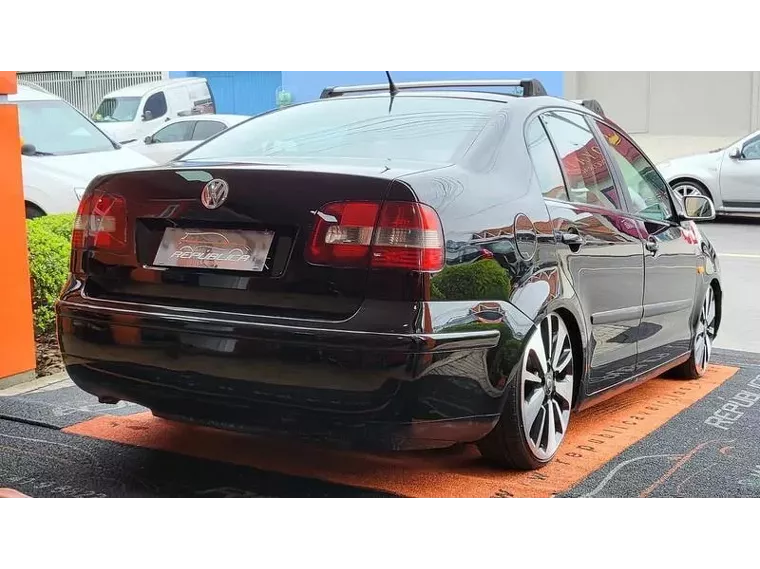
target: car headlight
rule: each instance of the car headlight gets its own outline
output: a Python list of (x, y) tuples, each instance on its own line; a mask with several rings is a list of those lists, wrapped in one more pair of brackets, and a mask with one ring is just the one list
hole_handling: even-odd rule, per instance
[(671, 162), (670, 161), (666, 161), (659, 164), (658, 164), (657, 168), (661, 170), (662, 169), (664, 169), (670, 166)]
[(81, 187), (76, 187), (75, 186), (74, 191), (77, 197), (77, 199), (81, 201), (83, 195), (86, 189), (87, 188)]

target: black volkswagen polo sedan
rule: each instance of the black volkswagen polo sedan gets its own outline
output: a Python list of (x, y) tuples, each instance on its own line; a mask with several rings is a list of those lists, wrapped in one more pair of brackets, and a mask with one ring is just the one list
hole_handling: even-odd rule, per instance
[[(166, 166), (105, 175), (92, 181), (82, 198), (74, 230), (71, 275), (57, 305), (59, 339), (68, 372), (75, 383), (104, 402), (131, 401), (147, 406), (158, 416), (238, 430), (294, 435), (365, 448), (401, 450), (477, 443), (483, 455), (507, 467), (531, 469), (550, 463), (562, 442), (573, 412), (666, 371), (691, 379), (704, 374), (720, 321), (722, 292), (717, 254), (694, 222), (714, 218), (713, 204), (705, 196), (676, 197), (642, 150), (598, 107), (547, 96), (539, 81), (529, 80), (369, 85), (327, 89), (321, 99), (257, 116), (213, 137)], [(513, 94), (489, 92), (513, 87)]]

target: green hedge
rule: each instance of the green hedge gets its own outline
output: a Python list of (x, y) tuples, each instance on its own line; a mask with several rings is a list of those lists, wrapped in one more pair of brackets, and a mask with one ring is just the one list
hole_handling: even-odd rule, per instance
[(495, 260), (483, 260), (472, 263), (448, 266), (432, 278), (432, 291), (431, 296), (433, 300), (484, 300), (488, 301), (509, 300), (512, 286), (508, 274)]
[(49, 215), (27, 220), (27, 239), (32, 292), (35, 332), (40, 335), (52, 332), (55, 326), (54, 304), (67, 278), (70, 258), (70, 240), (75, 214), (60, 214), (58, 215)]

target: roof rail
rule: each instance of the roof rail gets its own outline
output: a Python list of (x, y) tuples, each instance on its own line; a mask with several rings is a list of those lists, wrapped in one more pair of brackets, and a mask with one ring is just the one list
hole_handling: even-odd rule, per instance
[(584, 99), (580, 100), (571, 101), (582, 106), (603, 117), (605, 116), (604, 110), (601, 105), (597, 100), (593, 99)]
[[(536, 79), (525, 79), (523, 80), (451, 80), (429, 81), (397, 83), (393, 84), (398, 90), (431, 89), (469, 87), (521, 87), (523, 91), (522, 96), (527, 97), (548, 95), (542, 83)], [(322, 99), (335, 97), (347, 94), (389, 91), (389, 83), (329, 87), (324, 89), (320, 97)]]

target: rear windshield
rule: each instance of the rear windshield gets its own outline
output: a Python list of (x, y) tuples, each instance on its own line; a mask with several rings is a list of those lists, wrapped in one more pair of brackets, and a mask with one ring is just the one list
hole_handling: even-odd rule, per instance
[(338, 98), (290, 107), (257, 117), (227, 131), (185, 155), (182, 160), (213, 160), (264, 157), (330, 157), (391, 159), (448, 162), (466, 145), (470, 144), (493, 116), (504, 107), (504, 103), (482, 100), (398, 95), (391, 106), (390, 96), (346, 98)]

